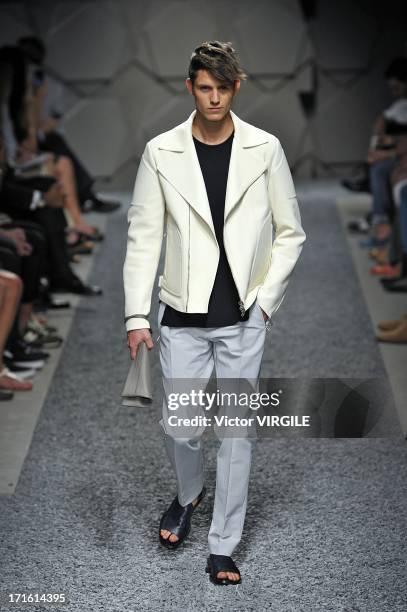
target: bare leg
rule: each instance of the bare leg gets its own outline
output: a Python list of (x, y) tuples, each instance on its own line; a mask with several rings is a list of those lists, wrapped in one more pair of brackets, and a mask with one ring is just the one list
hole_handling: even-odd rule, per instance
[[(0, 372), (4, 370), (3, 353), (6, 342), (14, 321), (23, 290), (23, 284), (21, 278), (9, 271), (1, 270), (0, 273)], [(32, 383), (28, 381), (20, 381), (6, 374), (0, 377), (0, 388), (15, 390), (32, 390)]]
[(23, 287), (22, 280), (12, 272), (1, 270), (0, 273), (0, 286), (2, 290), (0, 309), (0, 359), (1, 359), (4, 351), (6, 342), (14, 321), (19, 303), (21, 298)]
[(65, 205), (73, 222), (74, 227), (80, 231), (90, 235), (94, 234), (95, 232), (94, 228), (85, 222), (81, 214), (80, 206), (77, 194), (75, 178), (73, 165), (69, 157), (61, 156), (55, 164), (56, 168), (57, 177), (60, 181), (65, 195)]

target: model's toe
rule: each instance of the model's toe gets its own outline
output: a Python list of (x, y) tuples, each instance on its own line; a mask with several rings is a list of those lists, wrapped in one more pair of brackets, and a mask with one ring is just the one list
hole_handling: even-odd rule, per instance
[(175, 542), (178, 541), (179, 538), (174, 534), (171, 534), (169, 538), (169, 539), (171, 542)]

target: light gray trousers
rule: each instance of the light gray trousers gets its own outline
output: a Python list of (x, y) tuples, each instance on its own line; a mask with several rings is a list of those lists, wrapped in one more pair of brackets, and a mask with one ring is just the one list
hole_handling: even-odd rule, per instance
[[(193, 379), (193, 388), (205, 388), (215, 367), (217, 379), (248, 379), (258, 382), (264, 349), (266, 326), (261, 309), (256, 300), (247, 321), (240, 321), (232, 326), (207, 328), (199, 327), (178, 327), (160, 326), (166, 304), (160, 303), (158, 317), (158, 327), (160, 335), (160, 359), (165, 390), (160, 424), (163, 429), (167, 453), (176, 475), (179, 503), (184, 506), (193, 501), (201, 491), (204, 483), (204, 472), (201, 436), (206, 427), (197, 427), (194, 433), (185, 437), (174, 435), (168, 425), (168, 416), (180, 413), (168, 409), (168, 382), (177, 379)], [(255, 437), (233, 437), (229, 435), (222, 438), (217, 455), (216, 488), (212, 521), (208, 537), (209, 553), (231, 556), (241, 538), (246, 511), (252, 447)]]

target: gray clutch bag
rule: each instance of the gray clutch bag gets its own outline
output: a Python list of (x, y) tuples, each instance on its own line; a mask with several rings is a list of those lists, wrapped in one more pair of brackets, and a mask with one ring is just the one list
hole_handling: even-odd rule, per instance
[(130, 406), (137, 407), (150, 406), (152, 402), (152, 390), (149, 349), (143, 341), (138, 347), (136, 359), (132, 360), (125, 384), (121, 395), (123, 406)]

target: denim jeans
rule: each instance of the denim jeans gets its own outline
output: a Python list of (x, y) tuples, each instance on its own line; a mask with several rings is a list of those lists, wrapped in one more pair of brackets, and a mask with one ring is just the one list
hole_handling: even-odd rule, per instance
[(381, 223), (388, 223), (390, 218), (390, 212), (392, 208), (392, 195), (390, 181), (390, 175), (397, 161), (395, 157), (386, 159), (382, 160), (375, 163), (370, 166), (370, 179), (373, 198), (373, 203), (372, 210), (373, 214), (372, 219), (372, 224), (375, 225)]
[(404, 255), (407, 255), (407, 184), (401, 189), (400, 196), (399, 221), (400, 225), (400, 238), (401, 248)]

